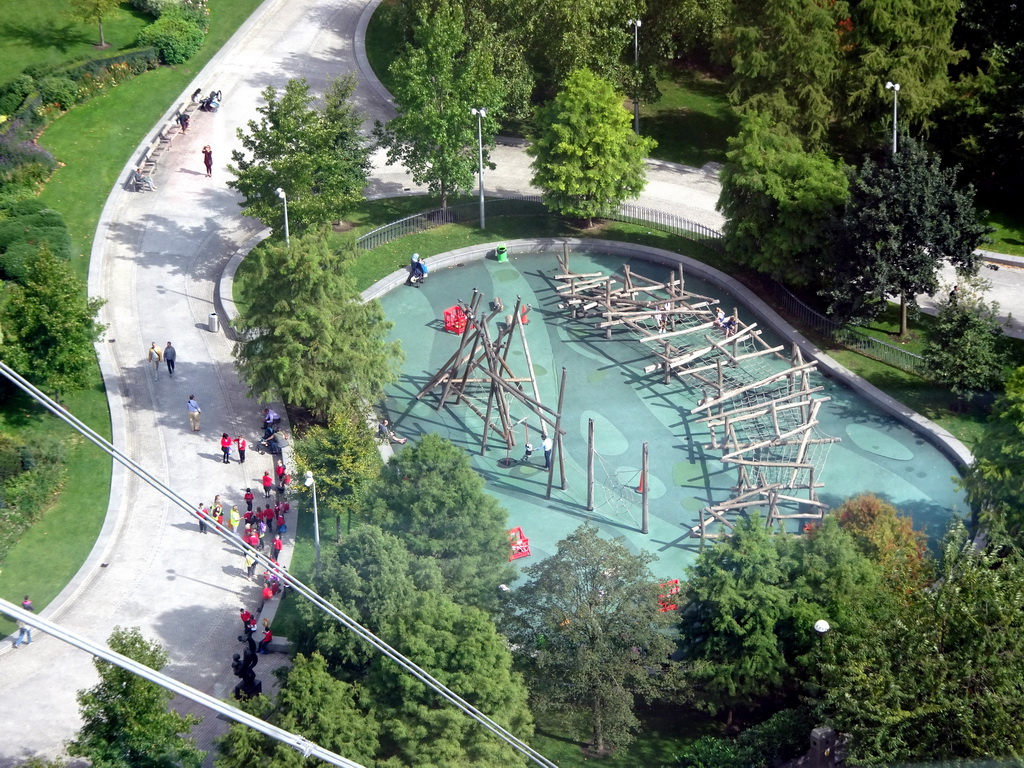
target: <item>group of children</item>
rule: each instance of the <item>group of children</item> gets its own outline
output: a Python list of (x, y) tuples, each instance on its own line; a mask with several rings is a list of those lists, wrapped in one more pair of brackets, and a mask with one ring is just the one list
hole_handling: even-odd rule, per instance
[[(240, 609), (240, 617), (243, 627), (243, 633), (239, 638), (240, 641), (247, 641), (257, 630), (258, 626), (256, 617), (243, 606)], [(257, 648), (257, 653), (265, 654), (270, 643), (273, 639), (273, 635), (270, 629), (270, 622), (266, 617), (263, 621), (263, 637), (259, 642)]]
[(735, 316), (726, 316), (723, 309), (719, 306), (713, 321), (714, 326), (723, 329), (727, 338), (736, 333), (737, 329), (737, 320)]

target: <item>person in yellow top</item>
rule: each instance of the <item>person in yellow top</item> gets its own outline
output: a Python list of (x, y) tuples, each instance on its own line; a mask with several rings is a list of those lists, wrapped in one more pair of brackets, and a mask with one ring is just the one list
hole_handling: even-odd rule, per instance
[(235, 533), (239, 526), (241, 518), (241, 515), (236, 505), (233, 505), (229, 513), (229, 528), (232, 533)]
[(150, 349), (149, 348), (147, 359), (153, 364), (154, 374), (154, 380), (158, 377), (160, 367), (163, 357), (161, 350), (156, 346), (156, 342), (152, 342)]

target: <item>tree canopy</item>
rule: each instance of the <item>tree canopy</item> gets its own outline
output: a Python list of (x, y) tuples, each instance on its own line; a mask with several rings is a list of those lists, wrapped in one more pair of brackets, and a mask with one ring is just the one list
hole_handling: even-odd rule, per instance
[(85, 297), (85, 287), (66, 260), (58, 258), (45, 245), (25, 262), (25, 277), (19, 282), (6, 282), (6, 298), (0, 296), (0, 326), (3, 330), (0, 345), (6, 362), (43, 389), (59, 394), (85, 388), (94, 374), (96, 362), (94, 345), (105, 328), (95, 320), (104, 300)]
[(974, 252), (992, 230), (975, 209), (973, 187), (960, 188), (957, 183), (958, 168), (943, 168), (939, 156), (904, 134), (898, 151), (879, 163), (867, 157), (851, 180), (851, 193), (842, 224), (846, 250), (834, 259), (830, 291), (833, 312), (846, 317), (870, 317), (879, 311), (889, 294), (901, 297), (901, 336), (907, 333), (907, 306), (920, 293), (933, 293), (939, 288), (938, 275), (943, 262), (951, 264), (959, 273), (974, 274), (979, 258)]
[(633, 555), (620, 540), (603, 540), (595, 527), (586, 525), (558, 543), (556, 553), (524, 570), (528, 581), (512, 590), (504, 626), (526, 671), (537, 708), (568, 713), (574, 730), (599, 754), (630, 743), (639, 724), (634, 712), (636, 697), (654, 698), (665, 693), (673, 683), (668, 661), (675, 644), (666, 629), (674, 619), (673, 614), (659, 611), (658, 595), (662, 589), (649, 572), (650, 554)]
[(849, 194), (849, 185), (844, 164), (832, 160), (822, 151), (806, 152), (799, 139), (782, 124), (772, 122), (766, 116), (751, 112), (742, 117), (740, 134), (729, 140), (730, 150), (721, 176), (722, 184), (718, 208), (727, 217), (723, 232), (728, 252), (740, 261), (774, 278), (797, 284), (817, 283), (828, 258)]
[(386, 341), (391, 326), (377, 301), (363, 302), (348, 269), (357, 252), (353, 243), (337, 251), (330, 249), (324, 231), (314, 230), (293, 239), (290, 247), (282, 243), (265, 242), (250, 255), (253, 265), (249, 280), (243, 283), (237, 327), (243, 339), (234, 346), (239, 370), (252, 395), (267, 400), (280, 397), (291, 405), (308, 408), (323, 419), (338, 406), (361, 407), (382, 397), (384, 385), (391, 381), (401, 353), (398, 343)]
[[(200, 768), (204, 755), (186, 735), (201, 720), (192, 715), (183, 716), (167, 708), (173, 694), (158, 685), (98, 657), (93, 661), (101, 681), (93, 688), (77, 692), (77, 697), (83, 724), (76, 737), (66, 744), (69, 755), (87, 758), (95, 768)], [(167, 653), (156, 643), (145, 639), (138, 628), (116, 627), (108, 640), (111, 649), (155, 670), (160, 670), (168, 661)]]
[(628, 199), (638, 196), (646, 184), (644, 158), (656, 144), (653, 139), (640, 137), (633, 133), (630, 115), (609, 82), (583, 68), (572, 72), (555, 98), (538, 112), (536, 136), (526, 151), (533, 157), (533, 184), (541, 189), (545, 205), (561, 215), (590, 220)]
[(456, 0), (440, 0), (436, 3), (423, 3), (416, 8), (413, 41), (390, 66), (394, 77), (393, 96), (398, 115), (385, 125), (378, 124), (375, 135), (387, 151), (388, 163), (404, 163), (417, 183), (427, 185), (431, 192), (440, 196), (442, 207), (447, 205), (449, 195), (471, 188), (478, 165), (477, 121), (470, 109), (485, 109), (481, 130), (486, 152), (498, 130), (498, 117), (504, 102), (504, 87), (495, 74), (496, 50), (494, 37), (486, 25), (477, 25), (484, 38), (472, 39), (468, 33), (462, 5)]
[(508, 513), (493, 497), (484, 492), (482, 479), (471, 467), (468, 457), (463, 451), (437, 435), (427, 434), (416, 445), (407, 447), (391, 459), (369, 496), (369, 520), (399, 537), (414, 556), (434, 559), (444, 576), (446, 591), (460, 602), (481, 607), (493, 607), (499, 585), (511, 579), (515, 571), (509, 562)]
[[(268, 722), (364, 765), (372, 764), (379, 742), (379, 724), (360, 702), (363, 694), (361, 687), (334, 679), (328, 672), (325, 660), (318, 653), (307, 656), (300, 653), (284, 671), (280, 692), (272, 700), (262, 696), (241, 704), (242, 708)], [(312, 768), (323, 764), (315, 758), (305, 758), (291, 744), (284, 744), (243, 724), (234, 723), (228, 733), (218, 739), (219, 755), (215, 761), (216, 768), (248, 768), (259, 765), (277, 768)]]
[(369, 173), (369, 147), (361, 135), (362, 116), (350, 101), (355, 88), (354, 77), (349, 76), (332, 81), (324, 96), (324, 105), (318, 109), (313, 106), (314, 98), (305, 79), (290, 79), (282, 93), (269, 85), (262, 93), (265, 104), (257, 108), (261, 119), (248, 121), (247, 130), (236, 130), (243, 149), (232, 151), (232, 164), (227, 167), (235, 177), (227, 182), (243, 196), (242, 211), (281, 232), (284, 221), (284, 205), (276, 190), (282, 189), (286, 195), (290, 228), (294, 232), (342, 218), (363, 196)]

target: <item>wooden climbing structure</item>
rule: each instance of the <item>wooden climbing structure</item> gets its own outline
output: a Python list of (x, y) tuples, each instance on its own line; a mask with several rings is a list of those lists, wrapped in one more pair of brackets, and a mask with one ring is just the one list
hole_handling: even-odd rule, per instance
[(716, 299), (686, 291), (682, 267), (671, 271), (663, 282), (636, 274), (626, 264), (622, 275), (572, 272), (567, 247), (559, 257), (558, 291), (561, 307), (569, 310), (575, 319), (592, 319), (609, 339), (614, 329), (630, 332), (654, 360), (643, 368), (644, 373), (659, 373), (667, 385), (673, 377), (699, 393), (697, 406), (689, 412), (695, 422), (706, 424), (711, 440), (703, 449), (716, 452), (719, 462), (736, 468), (737, 478), (730, 499), (704, 507), (689, 532), (703, 540), (730, 534), (736, 516), (758, 507), (765, 510), (767, 525), (786, 529), (786, 520), (820, 521), (827, 508), (817, 497), (820, 473), (829, 445), (839, 439), (820, 434), (818, 414), (828, 400), (810, 380), (817, 363), (805, 361), (796, 345), (787, 358), (783, 346), (766, 343), (756, 323), (744, 323), (735, 308), (727, 316)]
[[(457, 349), (417, 395), (418, 400), (433, 392), (438, 392), (437, 411), (449, 404), (465, 406), (483, 421), (480, 454), (486, 453), (490, 436), (495, 435), (508, 452), (517, 445), (516, 428), (523, 424), (532, 425), (539, 435), (538, 443), (549, 436), (552, 440), (552, 459), (548, 473), (547, 496), (550, 497), (556, 460), (563, 490), (567, 486), (562, 446), (561, 414), (566, 382), (566, 370), (562, 370), (557, 397), (557, 408), (551, 408), (542, 402), (524, 326), (528, 323), (528, 308), (518, 296), (512, 313), (498, 319), (505, 306), (497, 298), (487, 306), (479, 292), (475, 290), (471, 299), (447, 310), (454, 316), (456, 308), (464, 320)], [(515, 373), (509, 359), (513, 346), (519, 344), (527, 370)]]

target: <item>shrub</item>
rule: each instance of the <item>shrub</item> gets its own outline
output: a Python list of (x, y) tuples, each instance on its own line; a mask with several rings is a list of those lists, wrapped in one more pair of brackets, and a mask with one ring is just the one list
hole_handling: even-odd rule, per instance
[(181, 18), (170, 16), (164, 16), (141, 31), (139, 42), (144, 45), (150, 45), (157, 49), (163, 62), (170, 65), (183, 63), (196, 54), (202, 46), (204, 35), (202, 29), (194, 23)]
[(56, 167), (56, 162), (51, 154), (25, 138), (27, 130), (25, 123), (18, 119), (10, 122), (7, 132), (0, 133), (0, 190), (7, 192), (9, 187), (20, 187), (30, 190), (47, 179)]
[(135, 8), (151, 15), (157, 18), (161, 17), (169, 6), (180, 5), (181, 0), (131, 0), (131, 5)]
[(22, 74), (0, 88), (0, 115), (11, 115), (21, 106), (25, 99), (34, 89), (34, 81), (32, 77), (26, 74)]
[(674, 766), (678, 768), (753, 768), (759, 764), (748, 750), (740, 747), (733, 741), (709, 736), (705, 736), (691, 743), (675, 756)]
[(737, 746), (756, 756), (767, 765), (793, 759), (805, 753), (809, 746), (810, 734), (816, 723), (807, 710), (798, 708), (779, 711), (760, 724), (744, 730), (736, 739)]
[(18, 474), (22, 471), (22, 460), (21, 447), (17, 445), (11, 436), (0, 433), (0, 483), (6, 482), (10, 478)]
[(65, 76), (52, 75), (38, 80), (37, 87), (44, 104), (56, 104), (65, 110), (69, 109), (77, 102), (78, 94), (78, 88), (74, 81)]
[(189, 21), (195, 24), (205, 33), (209, 31), (209, 10), (204, 0), (182, 0), (182, 2), (168, 6), (164, 12), (164, 16), (179, 18)]

